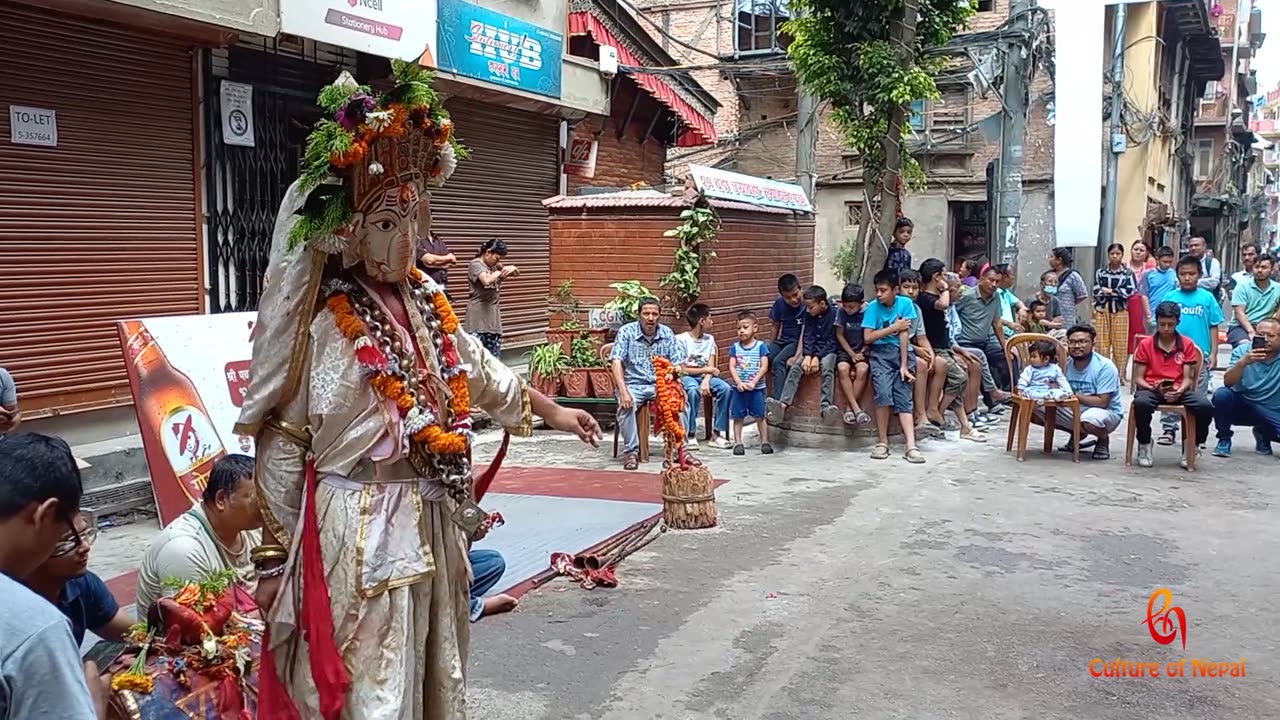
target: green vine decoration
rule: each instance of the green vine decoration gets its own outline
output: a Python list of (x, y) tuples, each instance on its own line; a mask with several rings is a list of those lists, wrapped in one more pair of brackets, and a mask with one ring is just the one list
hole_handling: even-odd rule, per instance
[(701, 204), (685, 209), (681, 214), (681, 223), (675, 228), (665, 232), (663, 236), (677, 239), (672, 271), (661, 279), (660, 286), (666, 290), (674, 305), (683, 306), (694, 302), (701, 293), (700, 270), (717, 256), (709, 245), (715, 241), (721, 220), (704, 200)]

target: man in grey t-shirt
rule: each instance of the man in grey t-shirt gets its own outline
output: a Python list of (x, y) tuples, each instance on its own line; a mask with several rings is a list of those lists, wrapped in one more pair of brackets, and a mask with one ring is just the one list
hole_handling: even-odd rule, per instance
[[(106, 717), (106, 692), (93, 665), (83, 665), (68, 620), (56, 607), (13, 579), (25, 577), (51, 555), (57, 543), (69, 536), (82, 543), (71, 522), (80, 505), (82, 486), (79, 471), (68, 445), (60, 439), (25, 432), (0, 439), (0, 603), (5, 608), (0, 614), (0, 720), (22, 720), (41, 718), (64, 720), (95, 720)], [(87, 680), (95, 684), (92, 695)]]
[(0, 366), (0, 439), (7, 433), (14, 432), (17, 428), (21, 418), (18, 409), (18, 402), (17, 387), (10, 373)]

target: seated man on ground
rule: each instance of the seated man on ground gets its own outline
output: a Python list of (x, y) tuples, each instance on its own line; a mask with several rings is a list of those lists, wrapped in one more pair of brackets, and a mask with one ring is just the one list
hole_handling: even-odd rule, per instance
[(865, 306), (864, 289), (856, 283), (849, 283), (843, 288), (835, 322), (835, 335), (837, 342), (837, 375), (845, 403), (845, 410), (842, 417), (845, 424), (860, 426), (870, 424), (872, 418), (861, 408), (860, 399), (865, 391), (869, 376), (869, 366), (865, 353), (862, 325)]
[(200, 502), (168, 525), (150, 543), (139, 568), (137, 595), (138, 614), (142, 616), (163, 593), (166, 580), (198, 582), (212, 575), (229, 570), (234, 571), (246, 598), (252, 596), (256, 586), (257, 576), (252, 557), (253, 550), (261, 544), (262, 520), (254, 477), (254, 459), (245, 455), (228, 455), (215, 462)]
[(1280, 321), (1270, 317), (1254, 325), (1256, 334), (1250, 343), (1236, 347), (1231, 356), (1231, 364), (1224, 377), (1224, 385), (1213, 394), (1213, 408), (1218, 441), (1213, 454), (1220, 457), (1230, 457), (1234, 426), (1252, 426), (1256, 453), (1264, 455), (1272, 455), (1272, 443), (1280, 441)]
[(781, 396), (778, 400), (768, 399), (767, 404), (767, 419), (774, 423), (781, 422), (793, 402), (803, 376), (819, 375), (821, 383), (821, 417), (825, 423), (834, 423), (841, 414), (834, 402), (834, 394), (837, 344), (835, 337), (835, 310), (830, 303), (825, 289), (817, 285), (807, 288), (803, 294), (805, 313), (803, 320), (800, 356), (802, 361), (789, 367)]
[(676, 336), (686, 354), (681, 380), (686, 396), (686, 446), (691, 449), (698, 448), (697, 431), (697, 419), (704, 397), (712, 397), (714, 417), (703, 419), (714, 429), (710, 443), (715, 448), (728, 449), (730, 385), (719, 377), (717, 342), (708, 330), (713, 326), (709, 305), (698, 303), (691, 306), (685, 314), (690, 330)]
[(983, 373), (982, 388), (987, 397), (988, 407), (994, 407), (1008, 400), (1009, 394), (1005, 391), (1011, 387), (1004, 347), (1006, 340), (1003, 330), (1002, 311), (1002, 301), (999, 286), (1002, 276), (997, 269), (989, 267), (982, 272), (978, 287), (963, 294), (956, 305), (961, 324), (960, 345), (981, 355), (986, 361)]
[(123, 640), (134, 621), (128, 613), (121, 609), (103, 581), (95, 574), (87, 570), (90, 548), (97, 536), (97, 528), (87, 513), (79, 513), (66, 533), (54, 548), (53, 554), (23, 581), (28, 587), (54, 604), (70, 620), (73, 636), (78, 646), (82, 643), (87, 629), (108, 642)]
[[(477, 622), (480, 618), (513, 611), (518, 605), (518, 599), (506, 593), (485, 597), (485, 594), (494, 587), (504, 574), (506, 568), (505, 561), (500, 552), (490, 549), (477, 549), (473, 547), (469, 550), (468, 557), (472, 572), (472, 579), (469, 589), (469, 610), (471, 623)], [(487, 535), (489, 527), (483, 525), (475, 533), (472, 541), (478, 541)]]
[[(1181, 315), (1181, 306), (1166, 300), (1155, 309), (1156, 334), (1143, 339), (1137, 346), (1133, 359), (1133, 382), (1135, 390), (1133, 408), (1138, 446), (1137, 463), (1140, 467), (1152, 467), (1152, 419), (1160, 405), (1183, 405), (1194, 416), (1196, 423), (1195, 446), (1189, 452), (1198, 452), (1198, 446), (1204, 444), (1208, 436), (1213, 410), (1208, 399), (1198, 387), (1197, 367), (1202, 363), (1203, 355), (1195, 343), (1177, 331)], [(1189, 466), (1185, 455), (1179, 465), (1185, 469)]]
[(660, 323), (660, 304), (656, 298), (649, 297), (639, 300), (639, 320), (622, 326), (618, 332), (611, 352), (611, 366), (618, 398), (617, 425), (624, 447), (623, 466), (624, 470), (637, 470), (639, 463), (640, 431), (649, 432), (648, 428), (637, 428), (638, 409), (656, 398), (656, 380), (653, 360), (654, 356), (663, 356), (675, 366), (681, 366), (685, 360), (684, 348), (669, 327)]
[[(1094, 352), (1096, 331), (1089, 325), (1076, 325), (1067, 330), (1067, 349), (1070, 360), (1067, 364), (1065, 374), (1069, 386), (1081, 404), (1081, 434), (1094, 437), (1093, 460), (1106, 460), (1110, 458), (1109, 446), (1110, 436), (1120, 424), (1123, 410), (1120, 398), (1120, 374), (1113, 362), (1100, 354)], [(1069, 432), (1073, 430), (1072, 410), (1058, 407), (1055, 416), (1055, 427)], [(1044, 408), (1038, 408), (1033, 412), (1032, 421), (1038, 425), (1043, 425), (1045, 421)], [(1061, 451), (1073, 452), (1070, 441)]]
[(1256, 325), (1266, 319), (1275, 317), (1280, 309), (1280, 283), (1276, 283), (1271, 280), (1271, 274), (1275, 261), (1272, 255), (1264, 254), (1255, 259), (1250, 277), (1239, 278), (1232, 291), (1231, 300), (1233, 315), (1229, 318), (1227, 340), (1233, 349), (1248, 344), (1253, 337), (1257, 335)]
[(106, 717), (106, 691), (95, 663), (82, 663), (68, 620), (51, 604), (15, 579), (27, 576), (50, 557), (58, 543), (65, 539), (80, 508), (82, 485), (80, 474), (69, 447), (64, 440), (25, 432), (0, 439), (0, 597), (4, 597), (4, 608), (0, 615), (0, 716), (7, 719), (92, 720)]

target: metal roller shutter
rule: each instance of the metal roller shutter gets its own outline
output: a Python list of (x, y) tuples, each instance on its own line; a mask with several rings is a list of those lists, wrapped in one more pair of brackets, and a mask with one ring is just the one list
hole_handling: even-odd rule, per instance
[(520, 267), (521, 275), (504, 283), (502, 290), (503, 327), (507, 346), (516, 347), (541, 341), (546, 328), (549, 286), (549, 216), (541, 201), (557, 194), (559, 178), (559, 127), (557, 118), (472, 101), (464, 98), (450, 98), (445, 104), (455, 123), (458, 138), (471, 150), (471, 157), (461, 163), (448, 184), (432, 193), (433, 227), (460, 260), (450, 276), (449, 285), (461, 312), (465, 310), (467, 293), (466, 265), (484, 241), (496, 235), (509, 245), (508, 261)]
[[(129, 403), (127, 380), (114, 322), (120, 318), (200, 312), (199, 254), (193, 155), (193, 66), (190, 48), (176, 41), (97, 21), (75, 19), (9, 4), (0, 18), (0, 205), (0, 364), (15, 374), (26, 414)], [(49, 109), (56, 111), (57, 148), (10, 143), (9, 104)]]

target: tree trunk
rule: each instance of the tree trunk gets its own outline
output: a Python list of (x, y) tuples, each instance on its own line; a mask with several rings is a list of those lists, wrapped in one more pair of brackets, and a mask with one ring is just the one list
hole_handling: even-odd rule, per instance
[[(884, 150), (884, 167), (879, 179), (880, 213), (878, 228), (878, 237), (871, 238), (867, 248), (866, 263), (864, 270), (864, 285), (869, 285), (871, 279), (884, 265), (898, 215), (898, 183), (902, 173), (902, 131), (908, 120), (908, 105), (899, 105), (890, 111), (888, 132), (883, 142)], [(918, 0), (905, 0), (902, 7), (895, 12), (890, 24), (890, 38), (904, 67), (914, 63), (914, 49), (918, 12)]]

